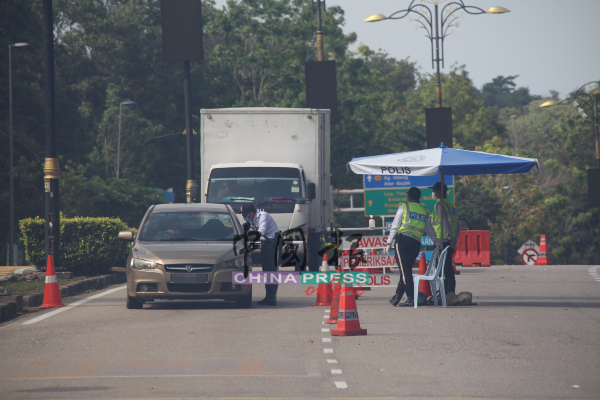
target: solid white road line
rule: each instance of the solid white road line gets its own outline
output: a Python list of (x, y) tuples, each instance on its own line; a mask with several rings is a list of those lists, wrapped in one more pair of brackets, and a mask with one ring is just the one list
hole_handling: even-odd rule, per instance
[(339, 389), (346, 389), (348, 388), (348, 384), (347, 386), (346, 382), (342, 381), (340, 382), (335, 382), (336, 387)]
[(23, 325), (28, 325), (33, 324), (65, 311), (66, 311), (87, 302), (104, 296), (126, 288), (126, 284), (122, 286), (108, 290), (103, 292), (72, 303), (60, 308), (40, 316), (27, 321), (23, 322)]

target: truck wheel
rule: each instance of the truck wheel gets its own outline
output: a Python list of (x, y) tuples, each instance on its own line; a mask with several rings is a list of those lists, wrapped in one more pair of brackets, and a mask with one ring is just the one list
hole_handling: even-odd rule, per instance
[(252, 304), (252, 287), (249, 294), (240, 297), (235, 300), (235, 307), (238, 308), (251, 308)]
[(319, 271), (321, 263), (321, 260), (319, 260), (319, 254), (318, 256), (320, 241), (320, 234), (315, 232), (311, 231), (308, 236), (308, 241), (307, 245), (308, 249), (308, 261), (307, 265), (309, 271)]
[(126, 304), (127, 309), (142, 309), (143, 307), (143, 302), (138, 301), (135, 297), (132, 297), (127, 295), (127, 299)]

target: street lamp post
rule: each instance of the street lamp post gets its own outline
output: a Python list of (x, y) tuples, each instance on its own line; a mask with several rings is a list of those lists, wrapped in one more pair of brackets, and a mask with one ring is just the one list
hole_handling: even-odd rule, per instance
[(14, 188), (13, 183), (14, 177), (13, 166), (14, 162), (13, 145), (14, 141), (13, 130), (12, 95), (12, 48), (27, 47), (31, 45), (25, 43), (16, 43), (9, 46), (9, 193), (10, 200), (9, 209), (9, 237), (8, 266), (13, 266), (14, 250)]
[(127, 101), (129, 102), (120, 102), (119, 125), (118, 148), (117, 170), (117, 180), (119, 180), (120, 176), (120, 157), (121, 137), (121, 127), (122, 107), (124, 105), (128, 106), (131, 105), (135, 105), (138, 103), (131, 101)]
[(587, 93), (585, 88), (592, 84), (596, 84), (598, 89), (600, 89), (600, 81), (593, 81), (585, 84), (576, 91), (574, 95), (562, 101), (550, 100), (541, 104), (540, 107), (548, 107), (570, 103), (577, 107), (580, 114), (584, 119), (588, 116), (575, 100), (580, 100), (584, 106), (589, 107), (589, 111), (591, 115), (592, 123), (592, 133), (595, 138), (595, 154), (597, 166), (600, 170), (600, 142), (599, 119), (599, 112), (600, 92), (592, 93)]
[[(501, 7), (492, 7), (486, 11), (478, 7), (465, 5), (462, 0), (451, 1), (444, 6), (441, 11), (441, 27), (438, 6), (447, 0), (423, 0), (418, 4), (414, 3), (418, 0), (413, 0), (407, 9), (395, 12), (387, 17), (381, 14), (375, 14), (364, 20), (364, 22), (376, 22), (389, 19), (401, 19), (408, 16), (412, 13), (419, 15), (415, 20), (427, 32), (426, 37), (430, 39), (432, 58), (432, 69), (436, 64), (436, 107), (442, 107), (442, 93), (440, 77), (440, 60), (444, 68), (444, 39), (451, 33), (450, 28), (459, 26), (457, 11), (462, 10), (471, 15), (484, 14), (500, 14), (510, 12), (508, 9)], [(434, 5), (434, 11), (424, 4), (422, 2), (426, 2)]]

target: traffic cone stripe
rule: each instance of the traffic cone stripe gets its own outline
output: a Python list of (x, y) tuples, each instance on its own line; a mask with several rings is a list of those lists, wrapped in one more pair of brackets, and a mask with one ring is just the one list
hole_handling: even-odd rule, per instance
[(46, 276), (45, 279), (45, 283), (57, 283), (58, 281), (56, 275), (52, 276)]

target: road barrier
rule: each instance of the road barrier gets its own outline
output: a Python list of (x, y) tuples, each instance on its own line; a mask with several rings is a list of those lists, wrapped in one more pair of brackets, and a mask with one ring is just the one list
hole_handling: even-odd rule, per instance
[(546, 235), (542, 234), (540, 239), (539, 254), (537, 260), (538, 261), (535, 261), (534, 265), (551, 265), (549, 260), (547, 246), (546, 239)]
[(460, 232), (458, 246), (454, 253), (454, 260), (456, 264), (460, 264), (464, 267), (481, 266), (486, 267), (490, 267), (490, 242), (489, 231), (464, 230)]
[(57, 278), (54, 267), (53, 259), (53, 255), (48, 255), (46, 272), (45, 283), (44, 297), (43, 304), (39, 307), (40, 309), (58, 307), (64, 307), (62, 300)]
[[(332, 336), (348, 336), (367, 335), (367, 330), (361, 328), (358, 315), (356, 301), (351, 291), (349, 290), (344, 290), (344, 292), (341, 296), (340, 299), (338, 315), (337, 328), (331, 331)], [(346, 289), (349, 287), (345, 285)]]

